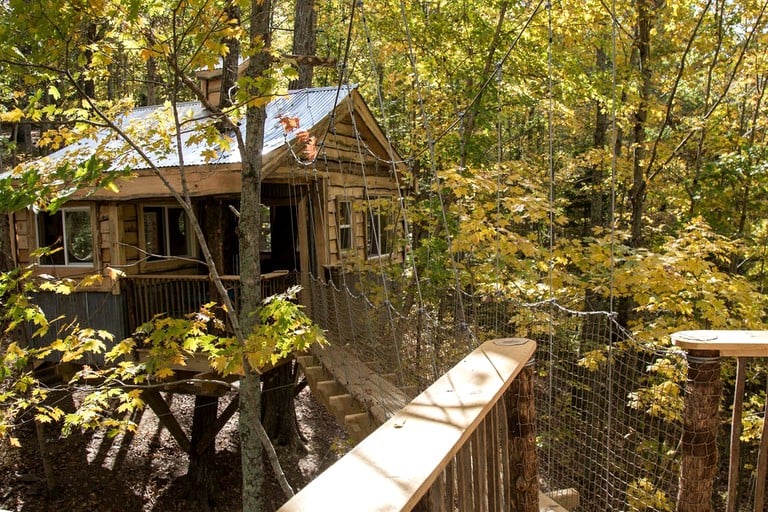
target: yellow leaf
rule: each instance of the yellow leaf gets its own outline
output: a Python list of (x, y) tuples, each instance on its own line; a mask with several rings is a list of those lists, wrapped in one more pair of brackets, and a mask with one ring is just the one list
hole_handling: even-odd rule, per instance
[(119, 193), (121, 191), (120, 190), (117, 185), (113, 182), (108, 182), (105, 186), (107, 189), (115, 193)]
[(174, 370), (170, 368), (160, 368), (155, 372), (155, 376), (159, 378), (163, 378), (170, 377), (174, 375)]
[(6, 112), (0, 113), (0, 121), (4, 122), (15, 123), (20, 121), (24, 116), (23, 111), (17, 107), (10, 111)]
[(11, 437), (9, 440), (10, 444), (14, 447), (19, 448), (21, 447), (21, 445), (18, 439), (19, 438)]

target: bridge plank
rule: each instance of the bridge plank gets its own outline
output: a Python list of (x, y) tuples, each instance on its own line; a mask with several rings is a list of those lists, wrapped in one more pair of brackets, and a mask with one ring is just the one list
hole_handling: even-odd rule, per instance
[(336, 512), (383, 511), (409, 510), (413, 508), (502, 395), (533, 354), (537, 344), (530, 340), (505, 340), (514, 344), (506, 344), (504, 339), (484, 343), (405, 407), (392, 415), (388, 421), (312, 482), (279, 510), (283, 512), (304, 512), (316, 510), (332, 510)]

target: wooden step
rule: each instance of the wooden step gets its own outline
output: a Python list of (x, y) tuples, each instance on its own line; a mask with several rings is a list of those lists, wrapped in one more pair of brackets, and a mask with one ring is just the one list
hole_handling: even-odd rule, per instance
[(317, 383), (321, 381), (329, 380), (331, 376), (325, 369), (324, 367), (317, 365), (319, 366), (313, 366), (305, 367), (303, 371), (308, 383), (313, 390), (315, 389)]
[(398, 378), (396, 373), (383, 373), (385, 374), (381, 374), (381, 377), (392, 384), (397, 385), (398, 383)]
[(572, 488), (568, 488), (547, 492), (546, 496), (554, 501), (562, 507), (563, 509), (572, 510), (576, 509), (580, 503), (580, 496), (577, 490)]
[[(329, 399), (329, 408), (331, 413), (338, 419), (343, 422), (345, 417), (353, 412), (352, 409), (354, 400), (350, 394), (331, 396)], [(356, 413), (361, 411), (355, 411)]]
[(326, 404), (330, 404), (330, 398), (333, 396), (346, 394), (344, 387), (335, 380), (331, 379), (317, 382), (317, 392), (322, 402)]
[(344, 424), (351, 438), (356, 441), (360, 441), (366, 437), (377, 428), (376, 427), (369, 414), (365, 412), (347, 415), (344, 419)]
[(331, 413), (337, 418), (340, 423), (344, 423), (345, 417), (349, 415), (364, 412), (364, 410), (358, 401), (357, 401), (349, 394), (343, 394), (329, 397), (329, 408)]
[(308, 367), (317, 366), (316, 359), (311, 355), (303, 355), (298, 357), (297, 355), (296, 360), (303, 369)]

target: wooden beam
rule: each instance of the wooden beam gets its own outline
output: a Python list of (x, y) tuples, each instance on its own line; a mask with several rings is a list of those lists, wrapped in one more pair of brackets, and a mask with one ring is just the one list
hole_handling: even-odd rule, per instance
[(158, 391), (150, 390), (144, 390), (142, 393), (142, 398), (151, 408), (158, 418), (160, 422), (169, 432), (185, 453), (189, 454), (191, 450), (191, 443), (170, 409), (167, 403)]

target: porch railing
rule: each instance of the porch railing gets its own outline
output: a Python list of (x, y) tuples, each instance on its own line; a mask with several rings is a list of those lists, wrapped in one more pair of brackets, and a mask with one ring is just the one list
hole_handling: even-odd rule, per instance
[[(220, 302), (207, 275), (133, 275), (121, 277), (121, 281), (126, 297), (127, 315), (130, 332), (134, 332), (136, 328), (159, 314), (165, 314), (171, 317), (182, 317), (199, 309), (202, 305), (212, 301)], [(262, 275), (262, 297), (284, 292), (291, 286), (297, 283), (297, 273), (285, 271), (277, 271)], [(235, 306), (239, 307), (241, 290), (239, 276), (222, 276), (222, 280)]]
[(534, 512), (539, 510), (538, 473), (535, 447), (533, 370), (531, 360), (537, 343), (528, 339), (510, 338), (486, 342), (469, 355), (296, 495), (279, 510), (283, 512), (323, 510), (345, 511), (378, 510), (457, 510)]

